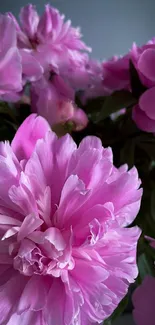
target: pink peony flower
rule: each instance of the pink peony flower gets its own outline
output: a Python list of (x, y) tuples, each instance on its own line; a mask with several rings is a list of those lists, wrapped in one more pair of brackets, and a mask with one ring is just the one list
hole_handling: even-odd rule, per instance
[(138, 127), (144, 131), (149, 132), (155, 132), (155, 116), (154, 112), (155, 102), (155, 71), (154, 67), (155, 59), (155, 44), (153, 40), (140, 48), (135, 45), (137, 44), (134, 44), (132, 49), (131, 52), (131, 58), (138, 73), (141, 81), (148, 89), (141, 95), (138, 105), (135, 106), (133, 110), (133, 118)]
[(136, 256), (136, 247), (140, 232), (138, 227), (124, 228), (134, 220), (139, 209), (142, 191), (139, 187), (140, 183), (135, 167), (128, 172), (126, 165), (117, 170), (113, 165), (111, 148), (102, 148), (100, 139), (93, 137), (85, 137), (78, 148), (70, 136), (68, 135), (58, 139), (44, 119), (33, 114), (26, 119), (17, 132), (11, 146), (8, 142), (0, 143), (0, 231), (1, 238), (0, 245), (0, 324), (11, 325), (65, 325), (74, 325), (99, 323), (110, 315), (127, 292), (129, 284), (133, 282), (137, 275)]
[(133, 63), (138, 73), (142, 83), (147, 87), (149, 88), (153, 86), (155, 86), (155, 71), (154, 67), (155, 57), (155, 40), (151, 40), (146, 44), (141, 47), (139, 47), (134, 43), (132, 48), (130, 52), (130, 56)]
[(16, 30), (13, 22), (12, 19), (4, 15), (0, 15), (0, 98), (3, 99), (3, 97), (6, 101), (7, 99), (11, 100), (15, 98), (16, 91), (17, 92), (18, 92), (22, 90), (22, 72), (21, 59), (16, 44)]
[(73, 90), (61, 77), (57, 75), (53, 75), (50, 80), (49, 75), (47, 75), (47, 78), (45, 77), (34, 83), (31, 88), (31, 97), (32, 111), (46, 118), (51, 125), (52, 125), (68, 121), (74, 121), (76, 130), (80, 130), (86, 126), (88, 122), (88, 119), (85, 113), (80, 108), (76, 108), (74, 102), (74, 95), (75, 95)]
[(150, 276), (146, 276), (142, 284), (135, 291), (133, 295), (133, 303), (134, 307), (133, 316), (136, 323), (136, 325), (154, 325), (155, 323), (154, 300), (155, 302), (155, 278), (154, 278)]
[[(39, 72), (39, 66), (46, 71), (51, 64), (57, 68), (59, 72), (65, 71), (70, 66), (80, 68), (82, 64), (85, 65), (86, 55), (81, 51), (90, 51), (90, 49), (82, 42), (79, 28), (75, 28), (71, 27), (71, 21), (64, 22), (64, 15), (60, 15), (60, 13), (49, 5), (45, 5), (45, 10), (42, 16), (40, 18), (34, 6), (31, 4), (21, 9), (20, 16), (21, 28), (15, 18), (10, 14), (14, 20), (17, 29), (18, 45), (19, 49), (26, 53), (26, 57), (23, 56), (23, 61), (24, 59), (27, 63), (28, 55), (30, 56), (29, 61), (35, 60), (36, 72), (34, 70), (33, 78), (37, 80), (37, 76)], [(31, 64), (33, 69), (34, 62)], [(29, 65), (27, 68), (30, 70)], [(26, 69), (26, 62), (25, 64), (24, 64)]]
[(110, 60), (106, 61), (104, 61), (102, 65), (103, 69), (103, 86), (106, 91), (110, 94), (118, 90), (127, 89), (127, 91), (130, 87), (130, 82), (129, 63), (129, 54), (126, 55), (121, 57), (113, 56)]
[(155, 115), (154, 111), (155, 103), (155, 87), (152, 87), (144, 92), (141, 96), (139, 100), (139, 103), (134, 107), (132, 115), (133, 119), (138, 127), (144, 131), (149, 132), (155, 132)]

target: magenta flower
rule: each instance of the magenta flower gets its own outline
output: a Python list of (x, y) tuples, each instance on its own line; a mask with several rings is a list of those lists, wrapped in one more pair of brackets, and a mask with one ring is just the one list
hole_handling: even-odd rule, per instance
[(102, 65), (103, 69), (103, 86), (108, 93), (110, 94), (114, 92), (115, 91), (125, 89), (130, 89), (130, 82), (129, 63), (129, 54), (126, 55), (121, 57), (113, 56), (110, 60), (106, 61), (104, 61)]
[(22, 72), (21, 59), (16, 44), (16, 30), (13, 22), (12, 19), (4, 15), (0, 15), (0, 97), (1, 99), (5, 98), (5, 100), (10, 99), (10, 100), (14, 100), (16, 92), (18, 92), (22, 90)]
[(68, 135), (58, 139), (43, 118), (32, 115), (26, 119), (17, 132), (11, 146), (8, 142), (0, 144), (0, 232), (1, 236), (0, 249), (0, 311), (0, 324), (15, 325), (57, 325), (70, 325), (99, 323), (110, 315), (127, 292), (129, 284), (133, 282), (137, 275), (136, 256), (136, 247), (140, 232), (139, 227), (123, 228), (134, 220), (139, 209), (142, 191), (139, 187), (140, 183), (135, 167), (128, 172), (126, 165), (117, 170), (113, 165), (111, 148), (102, 148), (100, 139), (93, 137), (86, 137), (77, 148), (72, 138)]
[(40, 115), (46, 118), (51, 125), (52, 125), (68, 121), (71, 121), (75, 123), (75, 129), (79, 130), (83, 129), (88, 124), (88, 119), (85, 113), (80, 108), (76, 108), (74, 101), (74, 92), (67, 82), (65, 82), (61, 77), (57, 75), (53, 75), (50, 81), (49, 74), (46, 74), (48, 78), (44, 77), (38, 81), (34, 82), (31, 88), (31, 96), (32, 112), (38, 113)]
[(155, 71), (154, 67), (155, 57), (155, 42), (153, 39), (146, 44), (141, 47), (139, 47), (134, 43), (132, 48), (130, 52), (130, 55), (133, 63), (136, 69), (143, 84), (148, 88), (155, 86)]
[(133, 302), (134, 308), (133, 315), (136, 325), (154, 325), (155, 323), (154, 300), (155, 302), (155, 278), (154, 278), (150, 276), (146, 276), (142, 284), (135, 291), (133, 295)]
[(144, 131), (149, 132), (155, 132), (155, 115), (154, 111), (155, 105), (155, 87), (154, 87), (145, 91), (141, 96), (139, 100), (139, 103), (134, 107), (132, 115), (133, 119), (138, 127)]
[[(90, 49), (82, 42), (79, 28), (73, 28), (70, 21), (64, 22), (64, 15), (60, 15), (60, 13), (49, 5), (45, 5), (45, 10), (42, 16), (40, 18), (34, 6), (31, 4), (21, 9), (20, 16), (21, 28), (15, 18), (10, 14), (13, 18), (16, 26), (18, 39), (18, 47), (29, 56), (31, 61), (33, 56), (36, 61), (44, 70), (48, 70), (49, 65), (55, 66), (59, 72), (64, 71), (70, 66), (80, 68), (82, 64), (85, 65), (85, 59), (86, 59), (84, 51), (90, 51)], [(39, 67), (36, 66), (37, 74)], [(36, 77), (35, 72), (32, 78)]]
[(155, 132), (155, 116), (154, 112), (155, 102), (155, 71), (154, 67), (155, 57), (155, 45), (154, 41), (150, 41), (150, 42), (140, 48), (135, 45), (137, 44), (134, 44), (132, 49), (131, 52), (131, 58), (138, 73), (141, 81), (148, 89), (141, 95), (138, 105), (135, 106), (133, 110), (133, 118), (138, 127), (144, 131), (149, 132)]

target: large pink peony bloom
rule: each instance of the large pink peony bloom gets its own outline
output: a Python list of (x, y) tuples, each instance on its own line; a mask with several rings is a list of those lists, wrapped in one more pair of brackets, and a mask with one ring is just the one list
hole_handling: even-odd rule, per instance
[(138, 189), (140, 184), (136, 169), (128, 171), (126, 165), (117, 170), (113, 165), (111, 148), (102, 148), (101, 141), (95, 137), (88, 137), (83, 140), (78, 148), (69, 135), (58, 139), (43, 118), (30, 115), (19, 129), (11, 145), (7, 142), (0, 144), (0, 229), (1, 236), (0, 249), (0, 324), (15, 325), (86, 325), (99, 323), (110, 315), (127, 292), (129, 285), (137, 275), (136, 256), (136, 247), (140, 232), (139, 227), (123, 228), (133, 221), (139, 209), (142, 191)]
[(13, 22), (12, 19), (4, 15), (0, 15), (0, 97), (1, 99), (5, 98), (7, 101), (8, 97), (10, 100), (14, 100), (15, 96), (15, 93), (18, 92), (22, 90), (22, 72), (21, 59), (16, 44), (16, 30)]
[[(44, 70), (48, 69), (49, 64), (51, 64), (60, 71), (63, 72), (68, 71), (68, 67), (72, 67), (72, 69), (78, 68), (80, 69), (82, 65), (85, 65), (86, 55), (83, 51), (89, 51), (90, 50), (84, 43), (81, 39), (80, 29), (71, 27), (71, 21), (64, 22), (64, 15), (60, 15), (59, 11), (49, 5), (45, 5), (45, 10), (42, 16), (40, 18), (34, 6), (31, 4), (21, 9), (20, 16), (21, 28), (15, 18), (10, 14), (13, 18), (16, 26), (17, 31), (18, 43), (18, 47), (22, 50), (23, 58), (27, 62), (29, 55), (29, 60), (32, 67), (35, 65), (36, 70), (33, 75), (34, 79), (39, 72), (39, 68), (34, 64), (37, 62)], [(23, 56), (26, 55), (26, 58)], [(25, 66), (26, 69), (26, 63)]]
[(88, 124), (88, 119), (84, 111), (76, 107), (74, 103), (74, 98), (75, 94), (73, 90), (68, 83), (64, 81), (61, 77), (57, 75), (53, 75), (50, 80), (48, 73), (47, 76), (42, 77), (39, 81), (34, 82), (31, 87), (31, 98), (32, 112), (38, 113), (40, 115), (46, 118), (51, 125), (57, 124), (62, 122), (71, 121), (75, 123), (75, 129), (79, 130), (83, 129)]
[(146, 276), (142, 284), (135, 291), (133, 295), (133, 301), (134, 309), (133, 314), (136, 325), (154, 325), (155, 323), (155, 313), (154, 309), (155, 295), (155, 278), (154, 278), (150, 276)]

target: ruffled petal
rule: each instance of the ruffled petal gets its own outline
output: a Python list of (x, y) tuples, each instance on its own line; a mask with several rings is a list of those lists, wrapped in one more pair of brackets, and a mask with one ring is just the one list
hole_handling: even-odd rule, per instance
[(132, 115), (132, 117), (136, 124), (138, 128), (146, 132), (155, 132), (155, 120), (148, 117), (148, 115), (141, 109), (139, 105), (136, 105), (133, 110)]

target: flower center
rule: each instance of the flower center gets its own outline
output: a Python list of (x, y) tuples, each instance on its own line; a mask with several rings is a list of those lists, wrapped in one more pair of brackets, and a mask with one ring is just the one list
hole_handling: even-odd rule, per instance
[(19, 241), (17, 235), (17, 241), (11, 244), (9, 248), (10, 255), (13, 257), (13, 262), (14, 268), (22, 274), (26, 276), (32, 276), (33, 274), (42, 275), (50, 275), (54, 277), (59, 277), (64, 269), (74, 269), (74, 261), (71, 255), (71, 234), (64, 239), (61, 233), (57, 228), (52, 227), (43, 232), (39, 231), (34, 232), (29, 236)]

